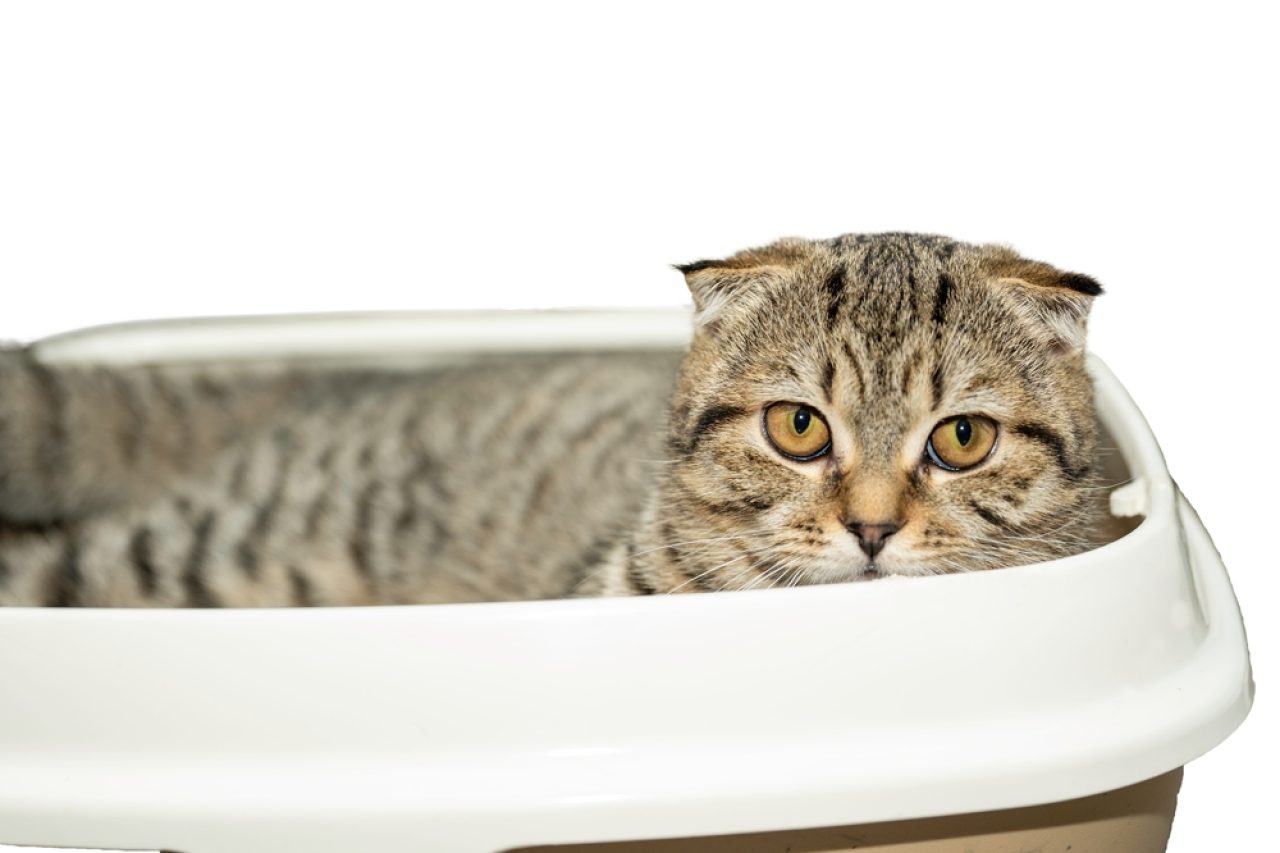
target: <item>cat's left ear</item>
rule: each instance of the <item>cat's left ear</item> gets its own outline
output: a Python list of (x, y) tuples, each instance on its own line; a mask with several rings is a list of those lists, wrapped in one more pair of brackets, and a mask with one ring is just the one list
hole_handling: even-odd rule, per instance
[(1094, 298), (1103, 292), (1101, 285), (1090, 276), (1060, 270), (1048, 264), (1023, 258), (1008, 250), (1002, 248), (984, 261), (982, 270), (993, 279), (993, 283), (1015, 308), (1035, 325), (1048, 331), (1057, 350), (1064, 355), (1084, 350), (1087, 331), (1087, 319)]

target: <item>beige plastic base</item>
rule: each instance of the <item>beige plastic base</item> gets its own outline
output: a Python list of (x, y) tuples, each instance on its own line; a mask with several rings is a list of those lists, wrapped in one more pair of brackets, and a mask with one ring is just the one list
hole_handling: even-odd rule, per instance
[(753, 834), (523, 848), (509, 853), (830, 853), (853, 850), (863, 853), (1119, 853), (1163, 853), (1166, 849), (1182, 777), (1181, 768), (1147, 781), (1089, 797), (1039, 806), (935, 818)]

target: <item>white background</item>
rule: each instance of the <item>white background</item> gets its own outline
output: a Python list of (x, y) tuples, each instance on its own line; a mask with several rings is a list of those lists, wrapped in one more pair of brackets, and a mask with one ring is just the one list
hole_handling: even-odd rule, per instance
[(452, 9), (367, 3), (122, 3), (0, 6), (0, 337), (24, 340), (88, 324), (147, 317), (354, 309), (679, 304), (688, 298), (670, 263), (723, 254), (785, 235), (824, 237), (851, 231), (917, 230), (1012, 244), (1026, 254), (1096, 276), (1109, 289), (1095, 309), (1091, 345), (1121, 377), (1155, 426), (1175, 475), (1217, 539), (1245, 611), (1260, 689), (1253, 715), (1231, 739), (1188, 769), (1171, 851), (1250, 850), (1273, 832), (1276, 701), (1276, 470), (1280, 457), (1275, 356), (1277, 297), (1277, 27), (1262, 5), (990, 4), (459, 4)]

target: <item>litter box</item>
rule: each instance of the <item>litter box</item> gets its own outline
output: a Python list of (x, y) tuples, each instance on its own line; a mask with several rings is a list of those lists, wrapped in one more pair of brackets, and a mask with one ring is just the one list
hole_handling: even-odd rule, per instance
[[(1253, 690), (1242, 622), (1226, 572), (1203, 526), (1168, 474), (1156, 442), (1135, 405), (1101, 361), (1090, 359), (1110, 454), (1114, 509), (1135, 519), (1128, 534), (1085, 555), (993, 572), (763, 591), (623, 599), (295, 610), (0, 610), (0, 843), (210, 853), (399, 853), (804, 851), (1156, 853), (1165, 849), (1183, 765), (1220, 743), (1248, 713)], [(143, 323), (54, 337), (37, 346), (47, 361), (138, 361), (278, 357), (443, 361), (495, 350), (681, 347), (690, 323), (680, 310), (301, 317)]]

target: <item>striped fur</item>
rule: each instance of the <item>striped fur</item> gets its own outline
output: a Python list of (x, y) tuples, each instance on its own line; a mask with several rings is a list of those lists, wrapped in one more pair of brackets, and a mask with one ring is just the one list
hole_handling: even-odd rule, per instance
[[(1083, 363), (1084, 324), (1097, 283), (993, 248), (916, 235), (889, 234), (787, 242), (682, 267), (693, 293), (698, 327), (689, 353), (568, 354), (502, 358), (429, 371), (155, 366), (121, 369), (43, 366), (22, 350), (0, 351), (0, 605), (250, 607), (462, 601), (707, 591), (983, 569), (1066, 555), (1087, 548), (1099, 520), (1092, 393)], [(928, 464), (923, 445), (935, 423), (958, 414), (984, 414), (1001, 424), (996, 451), (970, 472), (948, 473)], [(794, 462), (774, 451), (761, 430), (763, 409), (778, 400), (803, 403), (823, 415), (832, 432), (831, 454), (811, 462)], [(889, 522), (900, 525), (873, 562), (857, 546), (852, 525)]]
[[(682, 267), (693, 293), (700, 325), (678, 378), (667, 437), (671, 462), (660, 472), (635, 535), (582, 589), (598, 593), (699, 592), (977, 570), (1033, 562), (1080, 552), (1096, 542), (1104, 515), (1094, 464), (1097, 436), (1092, 390), (1084, 365), (1084, 328), (1090, 302), (1101, 290), (1092, 279), (1021, 258), (1004, 247), (970, 245), (922, 234), (851, 235), (827, 241), (787, 240), (720, 261), (702, 261)], [(951, 416), (984, 414), (1001, 424), (992, 456), (973, 469), (953, 474), (929, 462), (924, 445), (934, 426)], [(775, 451), (762, 433), (762, 411), (773, 402), (803, 403), (820, 413), (832, 429), (831, 453), (811, 462), (794, 462)], [(860, 524), (897, 527), (872, 560), (853, 532)]]
[[(183, 370), (38, 368), (16, 352), (0, 356), (5, 412), (22, 412), (21, 424), (8, 415), (0, 424), (6, 471), (0, 489), (0, 605), (193, 607), (297, 606), (518, 599), (563, 596), (599, 561), (603, 543), (622, 539), (637, 512), (660, 452), (666, 405), (678, 357), (667, 354), (539, 356), (429, 372), (280, 371), (241, 377), (219, 372), (226, 393), (202, 398), (197, 386), (210, 376)], [(133, 419), (157, 425), (174, 416), (178, 394), (185, 400), (184, 444), (117, 428)], [(66, 390), (63, 405), (49, 405), (48, 381)], [(135, 408), (126, 414), (117, 406), (127, 398)]]

